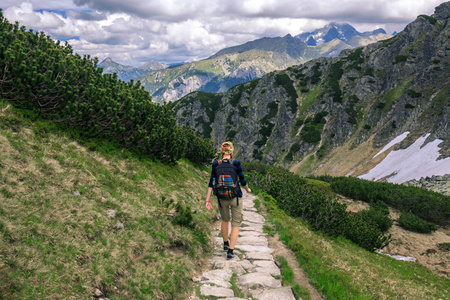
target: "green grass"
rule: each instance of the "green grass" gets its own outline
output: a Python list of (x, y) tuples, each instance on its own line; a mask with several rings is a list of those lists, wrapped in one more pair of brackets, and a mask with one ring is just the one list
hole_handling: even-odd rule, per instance
[(291, 217), (277, 207), (276, 202), (272, 197), (265, 195), (263, 199), (263, 203), (267, 209), (269, 215), (267, 219), (275, 225), (281, 240), (294, 252), (301, 267), (306, 273), (310, 281), (326, 299), (446, 299), (450, 291), (450, 280), (435, 274), (423, 266), (410, 262), (398, 261), (387, 256), (367, 251), (343, 238), (330, 238), (309, 229), (303, 221)]
[(233, 273), (231, 279), (230, 278), (231, 289), (232, 289), (234, 293), (234, 297), (242, 298), (246, 298), (246, 296), (239, 287), (236, 283), (237, 278), (237, 274), (235, 273)]
[[(213, 247), (209, 243), (209, 226), (214, 212), (204, 211), (204, 195), (208, 178), (208, 171), (185, 160), (180, 160), (176, 166), (169, 166), (130, 153), (106, 144), (97, 151), (93, 151), (63, 134), (52, 133), (52, 126), (44, 123), (37, 126), (11, 108), (3, 110), (6, 106), (0, 103), (0, 202), (0, 294), (7, 299), (91, 299), (93, 290), (98, 288), (110, 299), (143, 299), (180, 298), (191, 289), (191, 277), (197, 268), (201, 267)], [(115, 218), (107, 216), (109, 211), (115, 211)], [(119, 221), (125, 225), (123, 229), (116, 228)]]
[(385, 112), (388, 112), (392, 107), (395, 102), (405, 93), (409, 84), (412, 79), (413, 78), (408, 78), (408, 79), (401, 83), (396, 87), (388, 91), (383, 97), (384, 102), (385, 104), (383, 108), (381, 109)]
[(292, 269), (289, 265), (285, 257), (281, 256), (277, 256), (276, 258), (280, 265), (282, 277), (283, 286), (291, 286), (292, 289), (297, 300), (298, 299), (308, 300), (312, 298), (311, 297), (309, 291), (306, 287), (303, 287), (296, 283), (294, 273)]
[(314, 90), (310, 93), (307, 96), (302, 102), (301, 107), (299, 113), (299, 115), (301, 115), (305, 113), (310, 105), (314, 102), (320, 90), (320, 85), (316, 86)]

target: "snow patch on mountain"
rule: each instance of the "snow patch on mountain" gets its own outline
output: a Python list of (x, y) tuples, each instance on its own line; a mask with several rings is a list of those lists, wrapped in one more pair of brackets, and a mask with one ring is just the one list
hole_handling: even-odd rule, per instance
[(398, 136), (395, 138), (390, 142), (381, 150), (375, 155), (372, 157), (374, 158), (386, 151), (388, 149), (404, 140), (408, 135), (409, 133), (409, 131), (407, 131), (402, 134)]
[[(414, 179), (418, 180), (423, 177), (428, 177), (434, 175), (444, 175), (450, 173), (450, 158), (438, 160), (440, 147), (438, 145), (444, 141), (437, 139), (424, 145), (425, 141), (430, 134), (427, 134), (419, 138), (409, 147), (405, 149), (390, 152), (385, 159), (366, 174), (359, 176), (358, 178), (376, 181), (387, 176), (387, 181), (393, 183), (402, 183)], [(404, 133), (391, 142), (398, 140), (406, 134)], [(391, 147), (384, 147), (387, 149)]]

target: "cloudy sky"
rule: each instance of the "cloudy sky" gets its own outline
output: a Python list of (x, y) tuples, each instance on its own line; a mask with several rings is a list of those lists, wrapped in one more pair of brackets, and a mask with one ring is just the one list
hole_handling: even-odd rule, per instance
[(433, 15), (435, 6), (447, 1), (441, 0), (250, 0), (0, 0), (0, 5), (6, 18), (11, 22), (17, 21), (29, 28), (47, 33), (54, 39), (69, 41), (76, 53), (96, 55), (100, 60), (109, 57), (122, 64), (138, 66), (149, 60), (154, 60), (169, 63), (197, 60), (205, 58), (226, 47), (233, 46), (264, 37), (283, 36), (287, 34), (295, 35), (321, 27), (331, 22), (347, 22), (361, 32), (383, 27), (389, 35), (394, 31), (400, 31), (420, 14)]

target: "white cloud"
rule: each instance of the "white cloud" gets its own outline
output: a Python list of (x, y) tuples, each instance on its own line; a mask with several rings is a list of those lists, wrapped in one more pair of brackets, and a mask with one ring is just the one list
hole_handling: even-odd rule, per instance
[(64, 25), (64, 22), (61, 17), (53, 13), (47, 12), (35, 12), (33, 9), (33, 5), (29, 2), (23, 2), (19, 7), (15, 7), (15, 6), (7, 8), (4, 12), (4, 16), (10, 21), (13, 22), (18, 21), (23, 25), (35, 28), (51, 29), (60, 27)]
[(435, 6), (445, 1), (440, 0), (335, 0), (300, 1), (294, 0), (153, 0), (35, 0), (29, 1), (3, 0), (4, 15), (11, 21), (17, 20), (23, 25), (36, 30), (42, 30), (57, 39), (79, 38), (70, 40), (75, 52), (97, 54), (101, 59), (111, 55), (114, 60), (138, 66), (142, 61), (153, 59), (167, 62), (182, 61), (205, 58), (226, 47), (237, 45), (262, 37), (284, 36), (289, 33), (294, 35), (321, 27), (332, 21), (347, 22), (360, 31), (368, 31), (380, 27), (391, 33), (395, 30), (400, 31), (419, 14), (432, 14)]

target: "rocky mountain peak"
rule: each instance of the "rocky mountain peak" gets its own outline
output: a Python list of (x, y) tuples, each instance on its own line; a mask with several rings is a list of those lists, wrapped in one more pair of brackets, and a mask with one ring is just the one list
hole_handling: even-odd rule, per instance
[(448, 19), (450, 15), (450, 2), (446, 2), (441, 4), (435, 8), (435, 12), (434, 17), (437, 18), (444, 20), (444, 19)]

